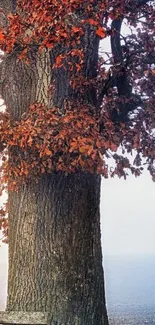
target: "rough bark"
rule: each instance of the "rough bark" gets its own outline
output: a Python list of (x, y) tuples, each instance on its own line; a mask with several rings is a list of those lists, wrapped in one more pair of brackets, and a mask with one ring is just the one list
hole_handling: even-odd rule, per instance
[[(82, 172), (67, 175), (63, 172), (42, 175), (37, 183), (33, 180), (19, 188), (17, 192), (9, 192), (9, 267), (7, 311), (32, 311), (49, 312), (49, 324), (54, 325), (108, 325), (105, 298), (100, 233), (100, 176)], [(77, 94), (70, 93), (69, 84), (69, 75), (61, 68), (58, 73), (53, 71), (52, 76), (49, 68), (55, 54), (47, 51), (38, 56), (35, 52), (30, 53), (30, 65), (25, 65), (24, 62), (18, 60), (18, 55), (16, 51), (5, 58), (2, 66), (1, 91), (7, 107), (13, 118), (20, 120), (22, 115), (26, 113), (30, 104), (37, 100), (48, 105), (52, 102), (61, 108), (66, 97), (74, 98)], [(98, 41), (91, 30), (87, 30), (83, 42), (85, 49), (85, 76), (95, 76), (94, 68), (97, 64)], [(55, 98), (48, 98), (48, 88), (50, 80), (54, 81), (56, 88)], [(83, 99), (92, 104), (95, 98), (89, 97), (90, 90)]]
[(32, 183), (25, 185), (16, 193), (11, 194), (9, 201), (9, 272), (8, 301), (7, 310), (40, 311), (50, 311), (51, 323), (52, 325), (56, 324), (99, 325), (107, 324), (107, 320), (105, 304), (100, 233), (99, 199), (100, 197), (100, 176), (83, 173), (65, 175), (64, 173), (55, 173), (42, 176), (38, 184)]

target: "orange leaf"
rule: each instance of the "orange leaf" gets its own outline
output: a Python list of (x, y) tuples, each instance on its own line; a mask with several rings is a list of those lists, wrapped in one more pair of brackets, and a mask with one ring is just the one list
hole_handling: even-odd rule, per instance
[(89, 18), (91, 19), (88, 19), (88, 23), (90, 23), (92, 25), (97, 26), (98, 24), (98, 22), (93, 19)]
[(105, 29), (103, 27), (99, 27), (96, 31), (96, 34), (102, 38), (104, 38), (106, 36)]
[(46, 155), (52, 155), (52, 151), (47, 148), (45, 148), (44, 153)]
[(80, 71), (81, 70), (81, 66), (80, 65), (76, 63), (76, 67), (77, 71)]
[(79, 152), (82, 153), (86, 152), (88, 150), (84, 147), (86, 146), (82, 146), (79, 148)]
[(61, 54), (57, 56), (55, 65), (53, 66), (55, 67), (59, 67), (63, 66), (62, 60), (64, 59), (64, 56)]
[(4, 35), (0, 30), (0, 41), (3, 41), (4, 39)]
[(29, 145), (30, 147), (32, 145), (33, 139), (30, 135), (27, 141), (27, 142)]
[(72, 31), (75, 33), (81, 32), (80, 33), (82, 32), (83, 34), (83, 31), (81, 27), (72, 26)]
[(47, 42), (46, 45), (48, 48), (53, 48), (54, 47), (53, 43)]

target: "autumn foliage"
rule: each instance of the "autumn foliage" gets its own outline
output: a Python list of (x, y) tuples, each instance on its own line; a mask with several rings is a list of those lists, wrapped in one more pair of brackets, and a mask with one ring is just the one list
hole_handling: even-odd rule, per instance
[[(0, 30), (0, 45), (6, 56), (18, 52), (18, 60), (22, 60), (27, 65), (31, 65), (31, 52), (42, 54), (45, 49), (54, 55), (54, 60), (51, 61), (51, 70), (55, 73), (59, 70), (68, 71), (69, 79), (69, 97), (65, 98), (62, 107), (55, 105), (46, 105), (42, 102), (33, 102), (19, 121), (15, 120), (8, 111), (1, 113), (0, 132), (0, 146), (2, 165), (0, 170), (2, 182), (1, 192), (5, 189), (9, 181), (9, 188), (18, 190), (19, 184), (33, 178), (37, 180), (40, 174), (61, 171), (68, 173), (82, 171), (101, 174), (105, 177), (116, 175), (126, 177), (128, 169), (137, 176), (141, 173), (144, 161), (154, 180), (155, 178), (154, 162), (155, 154), (155, 140), (154, 136), (155, 118), (154, 110), (155, 104), (155, 65), (154, 42), (155, 31), (154, 26), (154, 11), (153, 2), (141, 0), (137, 1), (116, 1), (50, 0), (46, 1), (32, 0), (18, 0), (16, 9), (7, 16), (7, 25)], [(99, 48), (99, 40), (106, 38), (111, 40), (111, 52), (109, 53), (103, 48), (103, 55), (98, 55), (95, 73), (91, 71), (94, 67), (88, 65), (88, 51), (85, 47), (85, 38), (89, 32)], [(121, 31), (123, 21), (128, 25), (132, 32), (124, 36)], [(6, 228), (5, 212), (2, 208), (1, 213), (2, 217), (0, 226)], [(50, 82), (48, 92), (50, 97), (50, 89), (55, 89), (54, 81)], [(130, 163), (128, 153), (135, 155)], [(113, 166), (109, 162), (109, 158), (113, 158)], [(0, 13), (4, 15), (3, 8)]]

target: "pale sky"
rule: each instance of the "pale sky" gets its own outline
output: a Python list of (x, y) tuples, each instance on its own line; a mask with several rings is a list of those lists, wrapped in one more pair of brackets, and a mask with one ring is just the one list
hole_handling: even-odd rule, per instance
[(129, 176), (127, 180), (115, 178), (102, 181), (101, 208), (101, 224), (102, 232), (103, 252), (108, 255), (119, 254), (155, 254), (155, 184), (152, 180), (148, 172), (146, 170), (140, 177), (136, 178), (133, 176)]

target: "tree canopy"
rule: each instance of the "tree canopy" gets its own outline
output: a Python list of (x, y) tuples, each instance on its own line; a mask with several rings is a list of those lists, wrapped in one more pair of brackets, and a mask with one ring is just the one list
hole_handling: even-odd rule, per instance
[[(154, 24), (155, 14), (153, 1), (141, 0), (92, 0), (86, 1), (78, 0), (18, 0), (13, 2), (6, 13), (1, 0), (1, 9), (0, 48), (4, 52), (0, 69), (1, 77), (1, 94), (4, 99), (5, 80), (8, 76), (3, 74), (3, 68), (7, 63), (8, 58), (14, 57), (26, 67), (31, 67), (33, 76), (33, 64), (37, 57), (40, 61), (48, 54), (42, 77), (46, 79), (47, 88), (38, 90), (36, 101), (21, 111), (17, 118), (7, 106), (5, 112), (0, 114), (0, 155), (2, 162), (0, 170), (1, 184), (1, 193), (8, 187), (12, 190), (18, 190), (18, 182), (26, 182), (30, 178), (38, 179), (40, 174), (61, 171), (68, 173), (73, 173), (80, 170), (100, 174), (106, 177), (117, 175), (125, 178), (129, 170), (137, 177), (143, 171), (143, 163), (145, 163), (154, 181), (155, 179), (154, 159), (155, 155), (155, 139), (154, 135), (155, 121), (154, 107), (155, 103), (155, 54), (154, 49), (155, 31)], [(109, 53), (104, 49), (104, 57), (99, 54), (99, 41), (105, 38), (110, 39), (111, 49)], [(5, 216), (7, 212), (7, 207), (1, 208), (0, 228), (7, 229), (7, 222)], [(127, 25), (131, 32), (124, 36), (122, 29), (123, 22)], [(58, 73), (62, 81), (60, 86), (56, 84)], [(109, 158), (114, 158), (115, 165), (111, 165)], [(62, 83), (64, 74), (68, 84)], [(135, 159), (129, 160), (129, 154), (133, 154)], [(20, 91), (20, 81), (18, 86)], [(14, 87), (14, 83), (9, 85)]]

